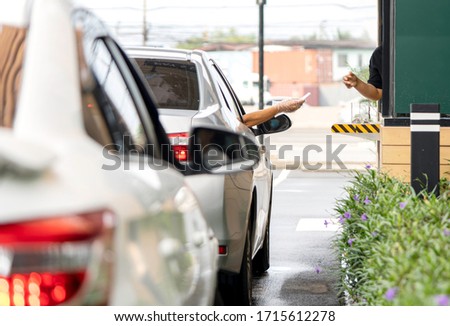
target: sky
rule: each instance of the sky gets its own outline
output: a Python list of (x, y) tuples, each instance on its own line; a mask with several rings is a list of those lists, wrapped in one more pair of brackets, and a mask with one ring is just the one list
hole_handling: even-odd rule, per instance
[[(258, 36), (259, 8), (255, 0), (227, 0), (223, 1), (211, 0), (79, 0), (94, 12), (110, 26), (113, 33), (124, 43), (129, 44), (142, 45), (143, 39), (142, 32), (145, 19), (148, 30), (148, 44), (155, 45), (169, 45), (192, 36), (199, 36), (205, 33), (212, 33), (221, 29), (227, 32), (232, 26), (239, 34)], [(289, 39), (293, 37), (302, 38), (306, 36), (315, 34), (325, 38), (331, 38), (336, 35), (338, 30), (351, 33), (355, 36), (367, 35), (375, 42), (377, 38), (377, 0), (267, 0), (264, 10), (264, 39)], [(144, 15), (144, 5), (147, 9)]]

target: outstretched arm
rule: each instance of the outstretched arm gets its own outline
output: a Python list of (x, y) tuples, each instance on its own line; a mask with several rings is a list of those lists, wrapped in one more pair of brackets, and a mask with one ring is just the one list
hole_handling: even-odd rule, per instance
[(382, 90), (377, 88), (371, 84), (366, 83), (358, 78), (356, 75), (351, 72), (350, 72), (345, 76), (343, 78), (343, 82), (347, 88), (354, 88), (363, 96), (371, 100), (372, 100), (376, 101), (381, 99), (382, 95)]
[(273, 106), (246, 114), (243, 117), (243, 122), (247, 127), (251, 127), (265, 122), (269, 120), (279, 113), (286, 112), (293, 112), (299, 109), (303, 104), (306, 100), (294, 99), (286, 100), (276, 104)]

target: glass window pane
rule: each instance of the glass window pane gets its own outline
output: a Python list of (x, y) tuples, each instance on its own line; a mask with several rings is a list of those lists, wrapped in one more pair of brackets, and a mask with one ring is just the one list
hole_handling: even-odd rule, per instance
[(123, 139), (128, 143), (131, 141), (132, 148), (140, 152), (143, 152), (147, 143), (144, 128), (140, 119), (139, 114), (129, 90), (124, 80), (118, 67), (112, 57), (103, 41), (98, 41), (95, 46), (93, 53), (92, 64), (92, 68), (99, 84), (105, 93), (111, 109), (112, 110), (124, 137), (129, 137), (129, 139)]
[(154, 95), (158, 107), (163, 108), (193, 110), (199, 110), (199, 85), (197, 71), (195, 64), (182, 61), (155, 59), (144, 59), (136, 58), (135, 60), (142, 71)]

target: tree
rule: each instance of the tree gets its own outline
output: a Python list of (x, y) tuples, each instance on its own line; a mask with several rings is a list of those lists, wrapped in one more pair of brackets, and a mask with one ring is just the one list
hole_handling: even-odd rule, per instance
[(178, 48), (193, 49), (201, 47), (207, 44), (214, 43), (228, 43), (239, 44), (256, 43), (256, 35), (244, 35), (238, 34), (236, 29), (232, 27), (227, 30), (229, 31), (217, 30), (211, 33), (207, 31), (203, 32), (201, 36), (194, 36), (189, 38), (184, 41), (178, 43), (177, 46)]
[(348, 31), (344, 31), (339, 28), (337, 30), (337, 40), (353, 40), (356, 38)]

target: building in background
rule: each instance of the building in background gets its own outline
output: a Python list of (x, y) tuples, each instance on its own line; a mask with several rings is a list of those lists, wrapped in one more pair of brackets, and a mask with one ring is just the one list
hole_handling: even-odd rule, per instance
[[(354, 90), (347, 90), (341, 83), (342, 77), (350, 70), (358, 71), (368, 66), (370, 57), (376, 46), (374, 42), (365, 42), (352, 40), (340, 41), (321, 41), (299, 41), (279, 42), (265, 45), (264, 64), (264, 72), (270, 86), (269, 93), (265, 93), (265, 102), (269, 96), (283, 96), (298, 97), (308, 92), (312, 94), (308, 99), (309, 104), (315, 106), (334, 106), (359, 96)], [(253, 45), (214, 44), (202, 49), (209, 52), (210, 56), (215, 59), (226, 73), (237, 93), (241, 97), (247, 99), (248, 95), (242, 87), (242, 81), (247, 80), (249, 75), (258, 72), (258, 49)]]

